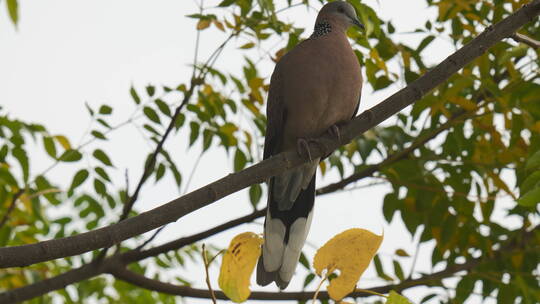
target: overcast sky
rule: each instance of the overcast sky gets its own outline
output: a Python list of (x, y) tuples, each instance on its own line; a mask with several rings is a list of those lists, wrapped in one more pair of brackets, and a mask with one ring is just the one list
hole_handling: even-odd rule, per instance
[[(184, 17), (197, 11), (194, 1), (180, 0), (161, 0), (157, 1), (123, 0), (109, 1), (49, 0), (45, 1), (20, 1), (20, 22), (17, 29), (10, 23), (3, 2), (0, 11), (0, 105), (12, 116), (26, 121), (44, 124), (53, 134), (65, 134), (76, 144), (86, 131), (90, 121), (84, 103), (96, 106), (106, 103), (114, 107), (113, 122), (122, 122), (133, 112), (133, 105), (129, 93), (131, 84), (140, 89), (148, 84), (163, 85), (175, 85), (189, 78), (195, 38), (195, 20)], [(365, 228), (380, 234), (384, 230), (385, 239), (380, 250), (388, 266), (395, 249), (402, 248), (411, 254), (415, 253), (416, 244), (400, 221), (395, 219), (391, 225), (386, 224), (382, 215), (382, 200), (388, 188), (381, 186), (317, 198), (316, 210), (308, 242), (318, 247), (337, 233), (353, 227)], [(155, 244), (197, 232), (250, 212), (247, 194), (242, 191), (194, 213), (169, 226)], [(104, 145), (118, 169), (114, 173), (115, 181), (123, 181), (124, 170), (128, 167), (130, 179), (134, 184), (141, 173), (142, 161), (150, 149), (134, 127), (125, 127), (110, 136), (111, 142)], [(423, 25), (429, 16), (434, 16), (435, 10), (427, 10), (425, 1), (384, 0), (380, 1), (364, 1), (374, 8), (381, 18), (392, 21), (399, 32), (409, 32)], [(195, 172), (191, 190), (224, 176), (231, 171), (230, 161), (223, 150), (218, 149), (202, 157), (201, 164)], [(139, 211), (149, 210), (178, 196), (178, 190), (170, 181), (156, 186), (149, 184), (144, 188), (136, 207)], [(198, 154), (198, 149), (186, 150), (185, 143), (187, 132), (183, 131), (167, 145), (180, 161), (184, 176), (188, 175)], [(230, 46), (217, 63), (222, 70), (238, 72), (245, 54)], [(218, 235), (206, 241), (225, 247), (233, 236), (244, 231), (263, 232), (260, 219), (257, 224), (245, 225)], [(214, 29), (203, 31), (201, 41), (201, 58), (205, 58), (224, 38), (223, 34)], [(312, 28), (316, 12), (302, 7), (286, 14), (287, 19), (303, 27)], [(443, 39), (437, 39), (427, 62), (436, 63), (454, 51)], [(374, 105), (397, 89), (397, 85), (384, 92), (373, 95), (368, 87), (364, 91), (360, 112)], [(71, 179), (65, 168), (60, 166), (49, 172), (50, 179), (66, 184)], [(36, 156), (32, 163), (32, 173), (40, 172), (53, 163), (51, 159)], [(198, 287), (204, 287), (201, 267), (191, 267), (185, 277), (192, 277)], [(417, 268), (429, 273), (430, 249), (420, 253)], [(370, 267), (358, 287), (366, 288), (380, 283), (373, 283), (374, 271)], [(401, 34), (394, 37), (415, 46), (419, 37), (411, 34)], [(288, 290), (299, 290), (304, 278), (302, 273), (295, 277)], [(404, 293), (416, 300), (425, 296), (423, 287)], [(266, 78), (272, 72), (273, 65), (265, 61), (261, 69)], [(410, 268), (410, 259), (401, 259), (407, 275)], [(326, 178), (318, 180), (323, 184), (333, 181)], [(312, 257), (314, 250), (308, 246), (308, 252)], [(215, 267), (211, 269), (216, 275), (219, 269)], [(277, 290), (274, 286), (263, 290)], [(313, 1), (316, 8), (321, 7)]]

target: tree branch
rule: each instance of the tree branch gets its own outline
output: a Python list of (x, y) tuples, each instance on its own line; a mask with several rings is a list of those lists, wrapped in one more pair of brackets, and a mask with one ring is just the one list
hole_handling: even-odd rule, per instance
[[(168, 294), (187, 297), (211, 299), (212, 295), (209, 290), (192, 288), (191, 287), (171, 284), (148, 278), (143, 275), (133, 272), (120, 265), (113, 265), (108, 268), (109, 273), (121, 280), (139, 287)], [(387, 293), (393, 290), (398, 291), (417, 286), (428, 285), (434, 281), (440, 280), (461, 271), (467, 271), (479, 264), (480, 259), (476, 259), (463, 264), (450, 266), (444, 270), (415, 279), (405, 280), (398, 284), (392, 284), (370, 288), (368, 290), (380, 293)], [(306, 291), (304, 292), (252, 292), (249, 299), (254, 300), (291, 300), (306, 301), (314, 298), (315, 291)], [(347, 297), (359, 298), (373, 296), (373, 294), (359, 291), (351, 293)], [(215, 298), (223, 300), (229, 300), (227, 296), (220, 290), (214, 290)], [(326, 300), (330, 299), (328, 292), (324, 291), (319, 291), (317, 299), (322, 300)]]
[[(432, 132), (416, 139), (408, 148), (390, 155), (384, 160), (376, 164), (371, 165), (361, 171), (354, 173), (338, 182), (330, 184), (316, 190), (316, 195), (322, 195), (331, 193), (344, 188), (348, 185), (364, 178), (372, 176), (375, 172), (380, 170), (380, 169), (405, 158), (412, 152), (440, 134), (454, 125), (465, 120), (465, 119), (471, 115), (469, 112), (462, 110), (455, 114), (445, 123)], [(470, 115), (464, 115), (468, 113)]]
[[(397, 284), (392, 284), (370, 288), (368, 289), (371, 291), (384, 294), (394, 290), (399, 292), (412, 287), (427, 285), (451, 276), (458, 272), (471, 270), (485, 261), (489, 261), (500, 258), (506, 253), (510, 253), (514, 250), (526, 245), (530, 239), (534, 237), (536, 226), (527, 232), (523, 231), (519, 236), (523, 238), (519, 241), (520, 238), (508, 240), (500, 249), (493, 251), (491, 256), (472, 259), (462, 264), (456, 264), (448, 265), (444, 270), (427, 275), (424, 275), (416, 279), (406, 279)], [(213, 294), (208, 290), (198, 289), (166, 283), (148, 278), (143, 275), (130, 271), (120, 264), (110, 264), (107, 269), (109, 273), (113, 275), (117, 278), (142, 288), (179, 296), (187, 297), (204, 298), (210, 299), (214, 296), (218, 299), (229, 300), (222, 291), (214, 291)], [(291, 300), (306, 301), (314, 297), (315, 292), (312, 291), (308, 292), (252, 292), (249, 299), (256, 300)], [(355, 298), (372, 296), (374, 294), (358, 291), (352, 293), (347, 296)], [(331, 299), (326, 291), (318, 293), (317, 299), (322, 300)]]
[(527, 36), (516, 32), (517, 33), (512, 34), (510, 37), (517, 42), (520, 42), (526, 44), (535, 49), (536, 49), (540, 48), (540, 41), (538, 41)]
[[(226, 177), (161, 206), (116, 224), (70, 237), (19, 246), (0, 248), (0, 268), (24, 266), (40, 262), (79, 254), (100, 248), (111, 246), (121, 241), (154, 229), (174, 221), (223, 197), (295, 167), (307, 161), (299, 156), (295, 151), (287, 151), (234, 174), (230, 174)], [(320, 139), (321, 145), (314, 144), (310, 147), (312, 157), (317, 158), (334, 150), (344, 144), (418, 100), (427, 93), (503, 38), (509, 36), (540, 13), (540, 0), (534, 0), (494, 26), (490, 26), (482, 33), (430, 71), (376, 106), (366, 111), (341, 128), (341, 138), (337, 139), (327, 136)]]
[(2, 228), (5, 223), (9, 220), (9, 217), (11, 213), (14, 209), (16, 204), (16, 202), (19, 198), (24, 192), (26, 190), (22, 189), (19, 189), (13, 196), (11, 202), (8, 208), (0, 221), (0, 228)]
[(261, 217), (265, 214), (266, 208), (253, 213), (225, 223), (202, 232), (186, 237), (181, 238), (147, 250), (141, 251), (134, 249), (124, 253), (105, 258), (100, 262), (96, 260), (92, 262), (54, 277), (50, 278), (22, 287), (10, 290), (0, 294), (0, 303), (10, 303), (28, 300), (55, 290), (62, 289), (68, 285), (82, 281), (106, 273), (106, 269), (111, 265), (118, 264), (125, 265), (164, 253), (169, 251), (176, 250), (206, 238), (207, 237), (213, 235), (244, 223), (250, 222), (259, 217)]

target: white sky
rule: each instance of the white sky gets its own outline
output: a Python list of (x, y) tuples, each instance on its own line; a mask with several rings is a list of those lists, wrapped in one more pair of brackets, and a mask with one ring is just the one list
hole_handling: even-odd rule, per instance
[[(14, 117), (25, 121), (42, 123), (54, 134), (65, 134), (76, 144), (88, 127), (90, 121), (84, 103), (96, 106), (106, 103), (114, 107), (112, 122), (120, 123), (134, 111), (129, 90), (132, 83), (140, 90), (147, 84), (175, 85), (190, 78), (195, 36), (195, 21), (184, 16), (196, 12), (194, 1), (162, 0), (158, 1), (122, 0), (112, 1), (50, 0), (46, 1), (20, 1), (20, 22), (17, 30), (10, 24), (3, 2), (0, 11), (0, 105)], [(397, 216), (391, 226), (386, 224), (382, 215), (382, 200), (388, 188), (379, 186), (363, 190), (342, 193), (318, 198), (308, 242), (318, 247), (337, 233), (353, 227), (361, 227), (379, 233), (384, 229), (385, 239), (380, 250), (388, 272), (392, 273), (391, 260), (395, 248), (402, 248), (413, 255), (416, 245)], [(169, 226), (154, 243), (156, 244), (197, 232), (250, 212), (247, 194), (243, 191), (230, 196), (211, 206), (198, 211)], [(113, 133), (108, 144), (99, 143), (111, 156), (118, 170), (113, 173), (115, 180), (123, 185), (124, 170), (128, 167), (132, 189), (141, 174), (142, 161), (150, 149), (134, 128), (130, 126)], [(425, 1), (380, 0), (368, 2), (384, 20), (391, 19), (399, 32), (407, 32), (423, 25), (429, 16), (433, 16), (436, 11), (426, 9)], [(232, 170), (231, 163), (222, 149), (217, 149), (203, 157), (190, 188), (195, 189), (228, 174)], [(153, 208), (179, 196), (170, 178), (168, 183), (162, 183), (155, 186), (150, 183), (144, 187), (136, 208), (141, 211)], [(186, 130), (169, 140), (168, 148), (180, 162), (183, 175), (187, 177), (198, 154), (197, 148), (186, 152), (185, 144)], [(230, 46), (217, 63), (220, 68), (227, 71), (239, 71), (244, 53)], [(201, 41), (201, 57), (205, 58), (224, 38), (223, 34), (214, 29), (203, 31)], [(244, 231), (262, 232), (261, 224), (250, 224), (228, 231), (206, 241), (224, 247), (234, 235)], [(299, 8), (285, 16), (303, 27), (311, 28), (317, 12)], [(367, 109), (395, 91), (397, 86), (375, 95), (365, 90), (360, 111)], [(437, 40), (428, 62), (436, 63), (454, 51), (441, 39)], [(72, 174), (60, 165), (48, 174), (51, 180), (67, 184)], [(53, 163), (51, 159), (36, 156), (32, 163), (32, 173), (40, 172)], [(192, 277), (198, 287), (203, 287), (203, 268), (190, 267), (191, 274), (181, 271), (185, 277)], [(366, 288), (382, 283), (371, 280), (375, 277), (374, 268), (370, 268), (364, 275), (358, 287)], [(429, 272), (430, 250), (424, 250), (419, 256), (416, 269)], [(300, 273), (293, 280), (288, 290), (300, 290), (305, 274)], [(415, 301), (425, 296), (423, 287), (404, 293)], [(403, 34), (395, 37), (417, 46), (417, 35)], [(268, 76), (274, 66), (265, 62), (261, 69)], [(410, 259), (402, 258), (405, 273), (410, 272)], [(275, 287), (260, 288), (253, 283), (253, 290), (276, 290)], [(333, 181), (325, 177), (320, 184)], [(218, 267), (211, 269), (217, 278)], [(311, 247), (308, 251), (312, 258), (314, 251)], [(221, 1), (205, 1), (209, 4)]]

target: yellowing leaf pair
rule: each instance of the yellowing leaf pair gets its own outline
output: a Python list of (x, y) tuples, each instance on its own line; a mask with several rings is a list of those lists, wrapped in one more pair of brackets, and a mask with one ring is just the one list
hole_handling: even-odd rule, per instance
[(264, 240), (258, 235), (251, 232), (246, 232), (236, 236), (230, 243), (228, 250), (224, 254), (218, 283), (223, 292), (234, 302), (238, 303), (243, 302), (248, 299), (250, 292), (249, 286), (250, 284), (250, 278), (256, 263), (261, 253), (261, 246)]
[(379, 236), (365, 229), (354, 228), (345, 231), (337, 235), (330, 240), (322, 247), (317, 252), (314, 259), (314, 267), (318, 275), (321, 276), (324, 269), (328, 270), (327, 276), (339, 268), (341, 274), (331, 281), (327, 289), (331, 298), (337, 301), (342, 299), (348, 294), (355, 290), (355, 286), (362, 274), (367, 268), (382, 242), (383, 236)]
[[(321, 276), (324, 269), (328, 269), (327, 276), (338, 269), (342, 272), (337, 278), (331, 281), (328, 287), (328, 291), (331, 298), (338, 301), (354, 290), (357, 282), (362, 274), (367, 268), (371, 260), (377, 251), (382, 241), (383, 237), (363, 229), (355, 228), (342, 232), (334, 237), (318, 250), (314, 260), (314, 266), (317, 274)], [(219, 286), (232, 301), (238, 303), (246, 301), (250, 294), (250, 278), (261, 253), (261, 246), (264, 240), (258, 235), (251, 232), (246, 232), (236, 236), (230, 243), (228, 248), (223, 257), (219, 279)]]

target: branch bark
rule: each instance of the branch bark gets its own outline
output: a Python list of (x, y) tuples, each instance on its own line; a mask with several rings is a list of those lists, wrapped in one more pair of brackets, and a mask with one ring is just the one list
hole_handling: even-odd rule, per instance
[[(0, 248), (0, 267), (18, 267), (63, 257), (75, 255), (97, 249), (111, 246), (124, 240), (151, 230), (174, 221), (223, 197), (295, 167), (307, 161), (299, 156), (293, 151), (287, 151), (239, 172), (230, 175), (159, 207), (119, 223), (75, 236), (19, 246)], [(430, 71), (376, 106), (366, 111), (341, 128), (341, 140), (322, 136), (319, 141), (324, 144), (310, 146), (314, 158), (324, 155), (349, 142), (356, 136), (375, 126), (419, 99), (426, 93), (434, 88), (471, 61), (482, 54), (490, 47), (502, 39), (509, 36), (540, 13), (540, 0), (536, 0), (527, 4), (517, 11), (494, 26), (488, 27), (484, 32), (450, 56)]]
[(371, 176), (382, 168), (407, 157), (412, 152), (454, 125), (464, 120), (469, 116), (466, 111), (460, 111), (454, 115), (445, 123), (441, 125), (435, 130), (418, 138), (407, 148), (401, 151), (388, 156), (384, 161), (371, 165), (361, 171), (354, 173), (338, 182), (330, 184), (316, 190), (316, 195), (322, 195), (332, 193), (345, 187), (350, 184), (358, 181), (361, 179)]
[[(114, 265), (108, 268), (109, 273), (121, 280), (139, 287), (168, 294), (187, 297), (211, 299), (212, 295), (209, 290), (203, 289), (199, 289), (167, 283), (145, 277), (145, 276), (131, 271), (120, 265)], [(417, 286), (427, 285), (433, 282), (450, 276), (461, 271), (467, 271), (479, 264), (480, 259), (476, 259), (465, 263), (451, 266), (441, 271), (415, 279), (411, 279), (405, 280), (398, 284), (391, 284), (368, 289), (378, 293), (386, 294), (392, 290), (398, 291)], [(252, 292), (249, 299), (254, 300), (289, 300), (306, 301), (314, 298), (315, 291), (308, 291), (306, 292)], [(373, 296), (373, 294), (362, 292), (353, 292), (348, 297), (356, 298)], [(216, 299), (229, 300), (227, 296), (220, 290), (215, 290), (214, 292)], [(326, 300), (330, 299), (327, 291), (319, 291), (317, 299), (322, 300)]]
[[(462, 264), (455, 264), (449, 265), (443, 270), (428, 275), (424, 275), (416, 279), (406, 279), (397, 284), (391, 284), (368, 289), (375, 292), (384, 294), (394, 290), (399, 292), (405, 289), (418, 286), (429, 285), (434, 282), (447, 278), (459, 272), (472, 270), (483, 262), (501, 258), (506, 253), (511, 253), (515, 250), (524, 250), (523, 246), (529, 243), (530, 239), (535, 237), (537, 227), (534, 227), (527, 232), (523, 230), (513, 238), (509, 240), (498, 250), (494, 250), (489, 257), (485, 256), (472, 259)], [(214, 291), (213, 294), (208, 290), (198, 289), (166, 283), (148, 278), (143, 275), (131, 271), (119, 264), (112, 264), (107, 268), (108, 272), (117, 278), (142, 288), (179, 296), (201, 298), (211, 298), (214, 296), (219, 299), (229, 300), (222, 291)], [(312, 291), (308, 292), (252, 292), (249, 299), (256, 300), (290, 300), (307, 301), (314, 297), (315, 292)], [(350, 294), (347, 296), (355, 298), (372, 296), (374, 294), (358, 291)], [(326, 300), (331, 299), (326, 291), (318, 292), (317, 300)]]

